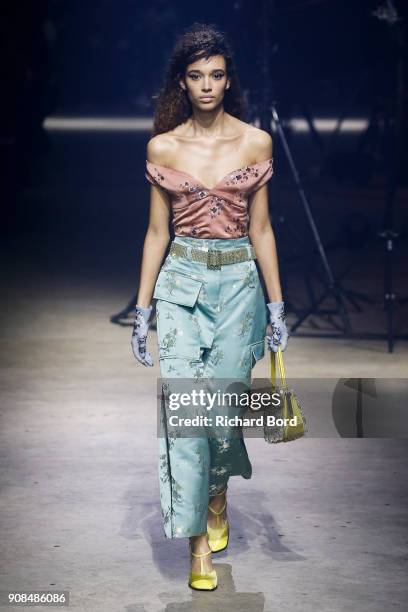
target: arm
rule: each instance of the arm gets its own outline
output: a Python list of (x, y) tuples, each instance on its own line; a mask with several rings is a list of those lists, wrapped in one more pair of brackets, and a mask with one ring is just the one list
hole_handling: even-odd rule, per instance
[[(169, 229), (170, 207), (168, 195), (164, 190), (151, 184), (150, 197), (150, 209), (148, 227), (144, 242), (140, 275), (139, 289), (137, 296), (137, 305), (141, 307), (148, 308), (151, 302), (155, 285), (160, 269), (161, 264), (170, 239)], [(166, 143), (164, 139), (157, 136), (150, 140), (147, 146), (147, 159), (153, 162), (165, 164), (163, 157), (166, 151)]]
[[(263, 184), (252, 196), (249, 202), (249, 214), (250, 218), (249, 237), (255, 249), (260, 268), (265, 282), (269, 300), (267, 304), (272, 334), (267, 336), (269, 350), (277, 352), (280, 348), (283, 352), (286, 348), (289, 336), (285, 322), (284, 304), (282, 296), (279, 274), (279, 266), (275, 239), (269, 216), (267, 184)], [(272, 138), (266, 131), (259, 131), (257, 141), (253, 146), (257, 156), (257, 161), (261, 161), (272, 157)]]
[[(267, 183), (250, 196), (249, 205), (249, 237), (255, 249), (260, 269), (263, 277), (270, 302), (282, 301), (282, 295), (280, 282), (278, 258), (275, 237), (270, 221), (268, 202), (268, 187)], [(273, 145), (271, 136), (266, 131), (261, 131), (257, 138), (253, 143), (252, 148), (256, 153), (256, 162), (271, 158)]]
[[(151, 301), (153, 296), (154, 288), (159, 272), (162, 260), (170, 239), (169, 226), (170, 206), (167, 193), (159, 187), (152, 184), (150, 194), (150, 210), (148, 227), (144, 242), (139, 285), (131, 343), (132, 348), (135, 358), (144, 365), (152, 367), (154, 364), (150, 353), (147, 349), (147, 337), (149, 329), (149, 320), (152, 309)], [(166, 143), (165, 139), (160, 135), (149, 141), (147, 148), (147, 159), (153, 162), (162, 163), (163, 148)]]

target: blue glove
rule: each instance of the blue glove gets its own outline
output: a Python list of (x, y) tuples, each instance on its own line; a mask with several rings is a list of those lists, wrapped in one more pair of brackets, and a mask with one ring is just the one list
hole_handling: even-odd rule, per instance
[(150, 352), (146, 350), (146, 344), (149, 327), (149, 320), (152, 309), (152, 305), (146, 308), (136, 305), (136, 311), (132, 335), (131, 344), (134, 356), (139, 362), (146, 366), (146, 365), (153, 366), (152, 358)]
[(268, 347), (270, 351), (277, 352), (280, 346), (282, 352), (285, 350), (289, 337), (284, 318), (284, 301), (278, 301), (276, 302), (272, 302), (267, 304), (272, 332), (271, 336), (267, 335)]

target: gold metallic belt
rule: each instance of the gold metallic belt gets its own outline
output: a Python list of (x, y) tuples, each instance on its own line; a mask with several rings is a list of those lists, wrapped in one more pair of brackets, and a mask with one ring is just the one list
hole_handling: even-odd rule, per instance
[[(194, 261), (198, 261), (207, 264), (207, 269), (221, 269), (222, 265), (237, 263), (254, 259), (257, 259), (253, 245), (248, 245), (250, 252), (250, 256), (247, 247), (243, 247), (235, 249), (225, 250), (213, 249), (209, 248), (207, 251), (191, 248), (191, 259)], [(182, 245), (178, 243), (173, 242), (170, 248), (169, 255), (177, 257), (189, 258), (188, 250), (186, 245)]]

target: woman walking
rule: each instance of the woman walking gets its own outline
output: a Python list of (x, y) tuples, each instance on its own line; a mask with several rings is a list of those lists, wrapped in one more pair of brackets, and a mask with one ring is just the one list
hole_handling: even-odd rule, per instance
[[(268, 350), (285, 349), (288, 340), (280, 283), (275, 239), (269, 218), (267, 184), (273, 173), (272, 140), (269, 134), (243, 121), (243, 105), (232, 51), (224, 35), (211, 25), (196, 24), (176, 40), (156, 107), (153, 135), (147, 145), (146, 176), (151, 185), (149, 226), (145, 237), (132, 345), (136, 359), (145, 366), (154, 365), (146, 346), (152, 297), (156, 299), (158, 349), (161, 377), (166, 380), (182, 380), (244, 379), (250, 381), (252, 368), (263, 355), (268, 312), (272, 333), (267, 339)], [(233, 429), (223, 428), (223, 436), (212, 429), (210, 436), (174, 437), (168, 433), (168, 406), (162, 407), (162, 423), (165, 435), (159, 439), (159, 481), (165, 536), (189, 538), (191, 557), (189, 587), (200, 590), (215, 590), (218, 577), (212, 563), (212, 554), (227, 548), (229, 535), (226, 494), (230, 476), (251, 477), (252, 469), (243, 438), (233, 436)], [(169, 224), (171, 219), (175, 236), (162, 266), (162, 261), (170, 241)], [(263, 276), (268, 297), (266, 305), (255, 257)]]

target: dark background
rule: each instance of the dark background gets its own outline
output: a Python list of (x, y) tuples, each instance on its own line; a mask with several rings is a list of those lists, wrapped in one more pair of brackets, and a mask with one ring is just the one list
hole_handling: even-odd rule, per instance
[[(301, 174), (319, 234), (336, 277), (369, 299), (356, 300), (364, 310), (358, 313), (353, 302), (347, 302), (356, 330), (385, 331), (384, 299), (385, 242), (378, 237), (379, 230), (393, 228), (400, 234), (394, 245), (393, 266), (397, 333), (405, 333), (405, 312), (407, 232), (407, 174), (406, 3), (394, 2), (401, 21), (392, 26), (372, 13), (387, 3), (372, 1), (289, 1), (254, 3), (241, 0), (205, 3), (125, 0), (2, 2), (2, 83), (0, 139), (1, 162), (4, 173), (2, 184), (2, 253), (7, 283), (20, 284), (38, 278), (68, 279), (73, 287), (77, 278), (96, 279), (128, 289), (129, 300), (136, 291), (141, 251), (149, 211), (149, 186), (144, 177), (145, 148), (149, 135), (148, 130), (121, 132), (46, 131), (42, 123), (48, 116), (153, 118), (154, 97), (161, 83), (164, 68), (178, 34), (195, 21), (214, 23), (228, 33), (233, 46), (242, 87), (248, 103), (247, 121), (254, 121), (262, 108), (262, 60), (267, 64), (270, 81), (270, 100), (275, 101), (296, 163)], [(298, 314), (309, 305), (308, 282), (324, 287), (325, 276), (309, 225), (292, 178), (278, 135), (274, 133), (275, 174), (271, 184), (270, 210), (278, 243), (286, 301), (292, 312)], [(290, 119), (337, 118), (341, 117), (368, 120), (370, 128), (349, 132), (298, 132), (290, 128)], [(392, 218), (387, 207), (387, 189), (395, 183), (396, 189)], [(333, 329), (330, 318), (322, 325), (323, 316), (312, 325), (315, 329)], [(391, 141), (385, 127), (387, 118), (394, 120), (395, 136)], [(261, 46), (261, 26), (266, 24), (268, 46)], [(126, 305), (118, 301), (118, 310)]]

